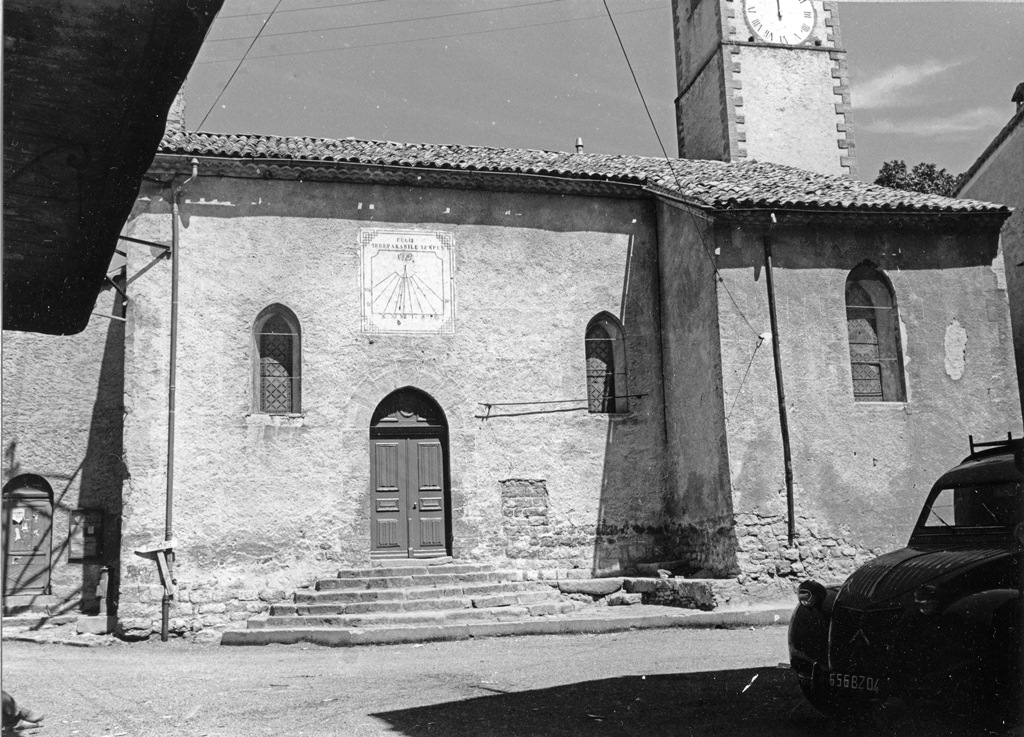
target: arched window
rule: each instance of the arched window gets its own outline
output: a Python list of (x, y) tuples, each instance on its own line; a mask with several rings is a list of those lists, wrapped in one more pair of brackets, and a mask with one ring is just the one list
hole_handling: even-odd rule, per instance
[(297, 414), (301, 412), (301, 337), (298, 321), (293, 312), (279, 303), (264, 309), (256, 319), (253, 330), (254, 346), (256, 359), (254, 369), (254, 395), (256, 399), (256, 412), (268, 414)]
[(628, 411), (625, 352), (623, 333), (620, 323), (608, 313), (602, 313), (594, 318), (588, 326), (585, 338), (585, 348), (588, 407), (591, 413), (622, 413)]
[(854, 400), (859, 401), (906, 401), (898, 313), (895, 295), (885, 274), (866, 262), (852, 270), (846, 281), (846, 308)]

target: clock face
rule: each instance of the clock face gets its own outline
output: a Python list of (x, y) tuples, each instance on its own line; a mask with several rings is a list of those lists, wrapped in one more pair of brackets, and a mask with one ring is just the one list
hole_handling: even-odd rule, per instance
[(803, 43), (810, 35), (815, 25), (815, 12), (811, 0), (746, 0), (744, 7), (744, 14), (749, 25), (760, 39), (767, 42), (793, 45)]

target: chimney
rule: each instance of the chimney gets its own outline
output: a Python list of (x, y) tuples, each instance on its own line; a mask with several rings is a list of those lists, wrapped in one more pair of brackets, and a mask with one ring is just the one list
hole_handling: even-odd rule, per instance
[(584, 150), (584, 146), (583, 142), (582, 137), (577, 137), (575, 145), (576, 151), (578, 153), (582, 153)]

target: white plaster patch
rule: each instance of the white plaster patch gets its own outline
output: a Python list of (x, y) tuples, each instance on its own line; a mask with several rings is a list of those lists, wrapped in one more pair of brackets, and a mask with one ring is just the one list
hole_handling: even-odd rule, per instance
[(964, 375), (966, 355), (967, 333), (955, 318), (952, 323), (948, 325), (946, 329), (944, 345), (945, 349), (945, 371), (953, 380), (958, 380)]
[(1002, 240), (1000, 235), (999, 246), (996, 255), (991, 265), (991, 269), (997, 280), (997, 288), (1002, 291), (1006, 290), (1005, 262), (1003, 251)]

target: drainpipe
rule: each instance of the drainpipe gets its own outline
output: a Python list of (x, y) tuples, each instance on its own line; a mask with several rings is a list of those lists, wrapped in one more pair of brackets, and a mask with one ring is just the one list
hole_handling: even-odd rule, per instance
[[(198, 160), (194, 158), (191, 160), (192, 170), (191, 176), (175, 188), (172, 197), (172, 240), (170, 256), (172, 264), (171, 292), (170, 344), (168, 398), (168, 429), (165, 520), (165, 543), (173, 540), (173, 498), (176, 380), (179, 266), (179, 197), (185, 186), (198, 177)], [(166, 642), (168, 638), (168, 630), (171, 594), (171, 585), (176, 583), (173, 575), (174, 549), (167, 549), (167, 575), (170, 579), (165, 584), (162, 600), (161, 625), (161, 641)]]
[(772, 264), (772, 233), (776, 224), (776, 216), (772, 212), (770, 228), (764, 237), (765, 267), (775, 373), (776, 375), (780, 425), (783, 448), (787, 502), (788, 545), (793, 547), (795, 539), (795, 523), (793, 473), (787, 413), (782, 371)]

